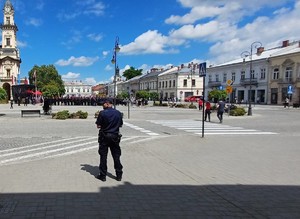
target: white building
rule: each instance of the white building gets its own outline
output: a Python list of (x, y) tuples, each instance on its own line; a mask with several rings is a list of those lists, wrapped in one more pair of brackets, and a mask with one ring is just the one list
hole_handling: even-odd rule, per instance
[(17, 46), (17, 42), (16, 33), (18, 29), (14, 21), (14, 8), (10, 1), (11, 0), (6, 0), (4, 6), (3, 10), (4, 14), (3, 18), (3, 22), (0, 27), (2, 31), (2, 44), (0, 48), (0, 86), (5, 89), (10, 99), (12, 92), (12, 85), (16, 84), (16, 82), (20, 73), (19, 71), (20, 67), (21, 60), (19, 50)]
[(300, 42), (295, 42), (283, 41), (281, 46), (266, 50), (262, 47), (257, 48), (257, 51), (253, 51), (252, 56), (250, 52), (248, 56), (239, 58), (235, 60), (214, 66), (210, 66), (207, 70), (205, 89), (205, 96), (207, 97), (208, 93), (214, 89), (224, 89), (228, 88), (227, 81), (229, 79), (233, 82), (232, 86), (232, 93), (228, 93), (228, 97), (230, 102), (240, 101), (249, 102), (265, 104), (282, 104), (285, 98), (289, 96), (291, 103), (300, 103)]
[(92, 94), (92, 85), (85, 84), (80, 81), (78, 83), (77, 81), (67, 82), (65, 80), (64, 84), (65, 88), (65, 93), (64, 97), (68, 96), (83, 97), (90, 97)]

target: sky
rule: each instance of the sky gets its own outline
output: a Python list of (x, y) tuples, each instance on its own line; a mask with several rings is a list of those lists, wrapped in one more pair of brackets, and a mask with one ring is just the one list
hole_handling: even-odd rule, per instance
[[(64, 81), (80, 81), (92, 85), (112, 82), (114, 74), (114, 65), (110, 63), (113, 56), (115, 43), (117, 38), (121, 49), (117, 56), (117, 64), (121, 73), (130, 68), (143, 69), (144, 74), (152, 68), (166, 68), (192, 62), (197, 63), (220, 64), (238, 58), (243, 51), (250, 51), (250, 47), (253, 42), (258, 41), (267, 49), (279, 46), (283, 40), (296, 41), (300, 40), (300, 0), (189, 0), (30, 0), (11, 0), (15, 10), (15, 22), (18, 28), (17, 37), (17, 43), (22, 61), (20, 71), (20, 78), (28, 77), (28, 72), (36, 65), (54, 65)], [(0, 0), (2, 8), (6, 0)]]

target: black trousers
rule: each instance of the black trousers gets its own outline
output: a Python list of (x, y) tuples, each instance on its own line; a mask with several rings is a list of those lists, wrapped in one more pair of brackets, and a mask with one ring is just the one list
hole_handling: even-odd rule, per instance
[(222, 111), (218, 111), (217, 114), (218, 119), (219, 117), (220, 122), (222, 122), (223, 118), (223, 112)]
[(123, 171), (122, 172), (123, 167), (120, 160), (121, 153), (121, 149), (119, 144), (120, 142), (121, 137), (119, 135), (113, 134), (99, 134), (99, 147), (98, 152), (100, 156), (100, 164), (99, 166), (100, 174), (105, 175), (107, 175), (107, 162), (108, 148), (110, 148), (114, 163), (114, 168), (117, 176), (122, 175)]

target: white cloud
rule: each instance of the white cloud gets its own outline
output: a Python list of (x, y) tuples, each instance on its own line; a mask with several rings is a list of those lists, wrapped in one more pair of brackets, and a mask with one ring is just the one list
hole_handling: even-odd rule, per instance
[(68, 72), (67, 74), (63, 75), (62, 74), (62, 79), (65, 80), (74, 79), (78, 79), (80, 77), (80, 73), (78, 73)]
[(25, 42), (19, 41), (18, 39), (17, 44), (17, 45), (19, 48), (23, 48), (27, 47), (27, 43)]
[(62, 59), (58, 60), (55, 64), (56, 64), (60, 66), (70, 66), (68, 65), (77, 66), (90, 66), (94, 64), (99, 58), (100, 57), (88, 57), (82, 56), (77, 58), (73, 56), (71, 56), (68, 60), (64, 60)]
[(112, 65), (106, 65), (105, 70), (106, 71), (110, 71), (114, 69)]
[(102, 54), (105, 58), (109, 53), (109, 51), (103, 51)]
[(96, 85), (97, 83), (95, 79), (96, 78), (87, 78), (84, 80), (87, 84), (92, 85)]
[(120, 52), (126, 54), (149, 54), (153, 53), (160, 54), (174, 52), (174, 51), (169, 48), (169, 44), (173, 42), (168, 41), (168, 37), (164, 36), (161, 34), (156, 30), (150, 30), (146, 32), (137, 37), (133, 42), (126, 45), (122, 46)]
[(30, 18), (24, 22), (26, 23), (24, 24), (33, 26), (37, 27), (42, 25), (43, 21), (40, 19), (34, 18)]
[(87, 37), (91, 40), (97, 42), (101, 41), (103, 37), (102, 34), (98, 34), (92, 33), (90, 34), (88, 34)]

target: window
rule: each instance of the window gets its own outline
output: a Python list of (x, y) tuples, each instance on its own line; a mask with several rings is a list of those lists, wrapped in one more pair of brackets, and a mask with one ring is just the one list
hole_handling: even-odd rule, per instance
[(255, 70), (251, 70), (250, 77), (252, 79), (256, 78), (255, 77)]
[(176, 87), (176, 83), (174, 79), (173, 82), (173, 87)]
[(169, 80), (169, 87), (172, 87), (172, 82), (173, 81)]
[(159, 82), (159, 88), (161, 88), (161, 82)]
[(6, 24), (9, 25), (10, 25), (10, 17), (6, 17)]
[(11, 43), (10, 38), (6, 38), (6, 46), (11, 46)]
[(227, 73), (224, 73), (223, 76), (223, 82), (226, 82), (227, 80)]
[(220, 75), (216, 74), (216, 82), (219, 82), (219, 76)]
[(243, 71), (245, 70), (241, 71), (241, 80), (245, 80), (245, 71)]
[(275, 68), (273, 71), (273, 75), (272, 79), (274, 80), (278, 80), (279, 78), (279, 68)]
[(263, 68), (262, 67), (260, 75), (260, 79), (265, 79), (266, 74), (266, 70), (267, 69)]
[(236, 75), (236, 73), (234, 72), (232, 72), (232, 76), (231, 80), (234, 81), (235, 81)]
[(7, 78), (10, 78), (11, 76), (11, 70), (9, 69), (7, 69)]
[(165, 84), (163, 80), (162, 84), (162, 88), (164, 88), (164, 84)]
[(292, 80), (292, 67), (286, 67), (285, 76), (285, 81), (287, 82), (291, 82)]
[(209, 81), (207, 82), (211, 82), (212, 80), (212, 75), (209, 75)]
[(183, 82), (183, 87), (187, 87), (187, 79), (184, 79)]
[(195, 87), (196, 85), (196, 80), (194, 79), (192, 79), (192, 87)]

